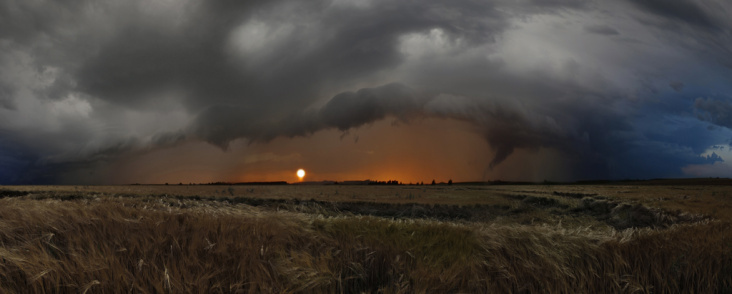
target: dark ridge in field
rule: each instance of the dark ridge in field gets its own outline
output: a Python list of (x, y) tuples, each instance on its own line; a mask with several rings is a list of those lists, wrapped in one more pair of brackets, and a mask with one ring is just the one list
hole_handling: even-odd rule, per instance
[(596, 193), (577, 193), (565, 192), (561, 192), (553, 191), (553, 195), (580, 199), (586, 197), (590, 197), (599, 195)]
[(0, 198), (10, 197), (14, 197), (25, 196), (31, 193), (24, 191), (19, 191), (3, 189), (1, 190), (0, 191)]
[(184, 208), (191, 206), (187, 201), (198, 201), (223, 202), (229, 204), (242, 204), (274, 211), (280, 210), (329, 216), (345, 214), (402, 219), (430, 219), (444, 221), (477, 221), (484, 222), (493, 220), (498, 217), (532, 213), (538, 210), (544, 210), (555, 215), (590, 216), (617, 229), (638, 228), (666, 228), (674, 224), (698, 222), (709, 217), (679, 211), (671, 212), (636, 204), (632, 204), (609, 200), (594, 193), (563, 193), (554, 191), (551, 195), (576, 199), (581, 198), (581, 204), (573, 208), (553, 198), (525, 195), (504, 194), (500, 196), (521, 201), (518, 206), (477, 204), (469, 205), (428, 204), (416, 203), (387, 203), (360, 201), (327, 201), (315, 200), (258, 198), (235, 196), (229, 197), (158, 195), (143, 196), (124, 194), (105, 195), (101, 194), (80, 195), (76, 193), (42, 192), (32, 193), (9, 190), (0, 190), (0, 198), (29, 196), (35, 199), (52, 199), (68, 201), (90, 199), (102, 196), (137, 198), (145, 202), (162, 200), (167, 201), (169, 205)]

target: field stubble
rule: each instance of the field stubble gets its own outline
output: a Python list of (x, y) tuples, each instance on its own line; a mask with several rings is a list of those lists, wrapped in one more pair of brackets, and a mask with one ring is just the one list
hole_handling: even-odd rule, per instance
[(223, 186), (5, 187), (0, 192), (0, 292), (139, 293), (219, 292), (224, 293), (355, 293), (364, 292), (401, 293), (681, 293), (732, 293), (732, 234), (729, 229), (729, 200), (724, 189), (699, 187), (535, 186), (408, 186), (404, 187), (286, 186)]

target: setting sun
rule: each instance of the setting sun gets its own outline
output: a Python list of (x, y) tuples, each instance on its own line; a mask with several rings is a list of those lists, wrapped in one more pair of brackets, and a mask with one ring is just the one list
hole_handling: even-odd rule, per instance
[(299, 169), (296, 173), (296, 174), (298, 177), (300, 181), (302, 181), (305, 175), (305, 171), (303, 169)]

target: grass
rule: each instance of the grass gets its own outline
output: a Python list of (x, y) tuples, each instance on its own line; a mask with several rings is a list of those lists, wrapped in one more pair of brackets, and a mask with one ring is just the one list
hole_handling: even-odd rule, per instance
[[(480, 199), (476, 211), (471, 193), (456, 206), (449, 206), (430, 193), (423, 195), (423, 207), (461, 213), (462, 208), (477, 214), (485, 212), (502, 214), (492, 218), (441, 219), (439, 213), (426, 217), (384, 217), (363, 212), (343, 212), (339, 203), (316, 200), (296, 200), (276, 196), (277, 202), (251, 201), (240, 195), (166, 197), (90, 191), (50, 191), (32, 190), (31, 194), (1, 191), (5, 198), (0, 199), (0, 293), (334, 293), (732, 293), (732, 233), (726, 220), (674, 217), (683, 214), (655, 208), (643, 210), (653, 216), (651, 226), (612, 227), (612, 211), (593, 212), (590, 204), (601, 201), (633, 201), (619, 198), (589, 200), (587, 195), (569, 197), (546, 191), (521, 190), (484, 191), (491, 199)], [(646, 207), (637, 202), (622, 202), (630, 207)], [(396, 199), (390, 205), (402, 208)]]

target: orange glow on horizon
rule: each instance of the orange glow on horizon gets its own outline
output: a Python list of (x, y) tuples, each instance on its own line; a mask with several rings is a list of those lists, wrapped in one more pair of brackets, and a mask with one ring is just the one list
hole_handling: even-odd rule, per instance
[[(230, 151), (225, 152), (207, 143), (191, 142), (169, 149), (156, 151), (131, 159), (120, 160), (113, 170), (105, 171), (105, 175), (115, 174), (115, 184), (155, 182), (159, 183), (258, 182), (304, 182), (306, 177), (309, 182), (330, 181), (385, 181), (396, 180), (405, 184), (414, 183), (449, 182), (464, 182), (488, 180), (531, 180), (536, 181), (562, 179), (563, 169), (561, 154), (549, 149), (530, 150), (518, 149), (504, 162), (492, 170), (487, 167), (493, 156), (491, 148), (480, 134), (473, 132), (470, 125), (463, 122), (443, 119), (426, 119), (403, 125), (394, 126), (388, 118), (369, 126), (354, 130), (352, 134), (345, 137), (337, 130), (326, 130), (315, 133), (308, 137), (276, 138), (269, 142), (248, 145), (243, 141), (234, 141)], [(297, 176), (297, 171), (302, 168), (305, 175), (301, 178)]]

